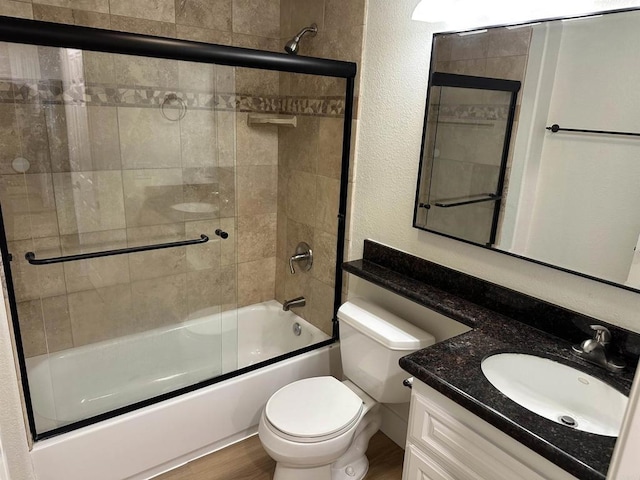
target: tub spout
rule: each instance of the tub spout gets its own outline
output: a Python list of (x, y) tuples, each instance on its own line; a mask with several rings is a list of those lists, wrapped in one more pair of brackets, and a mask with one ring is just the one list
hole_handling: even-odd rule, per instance
[(306, 305), (306, 300), (305, 298), (301, 296), (290, 300), (286, 300), (283, 304), (283, 310), (288, 312), (291, 308), (296, 307), (302, 307)]

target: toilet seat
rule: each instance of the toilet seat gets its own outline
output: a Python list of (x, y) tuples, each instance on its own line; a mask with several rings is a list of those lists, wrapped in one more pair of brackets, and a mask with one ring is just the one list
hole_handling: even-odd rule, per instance
[(347, 386), (333, 377), (327, 376), (304, 379), (291, 383), (280, 389), (269, 399), (264, 412), (266, 421), (283, 437), (297, 442), (308, 443), (324, 441), (338, 436), (352, 428), (358, 421), (364, 408), (363, 400)]

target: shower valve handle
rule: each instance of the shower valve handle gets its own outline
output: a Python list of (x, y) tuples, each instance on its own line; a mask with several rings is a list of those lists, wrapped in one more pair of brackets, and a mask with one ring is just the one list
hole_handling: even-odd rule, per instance
[(307, 271), (311, 269), (313, 262), (313, 253), (309, 245), (305, 242), (301, 242), (297, 245), (296, 250), (294, 255), (290, 257), (289, 261), (290, 273), (295, 275), (296, 271), (295, 269), (294, 262), (299, 263), (303, 270)]

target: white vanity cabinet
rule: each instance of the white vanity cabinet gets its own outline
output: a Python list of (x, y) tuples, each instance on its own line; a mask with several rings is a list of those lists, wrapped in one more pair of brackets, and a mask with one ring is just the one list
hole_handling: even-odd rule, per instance
[(576, 480), (576, 478), (433, 389), (416, 379), (413, 384), (408, 431), (403, 473), (403, 480)]

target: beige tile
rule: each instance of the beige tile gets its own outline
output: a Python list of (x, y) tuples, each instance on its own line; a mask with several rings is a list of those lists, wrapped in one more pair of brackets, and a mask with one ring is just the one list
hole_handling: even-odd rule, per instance
[(110, 11), (112, 15), (118, 15), (165, 22), (174, 23), (176, 19), (175, 10), (175, 5), (174, 0), (138, 0), (134, 1), (128, 0), (110, 0)]
[(498, 78), (512, 80), (523, 80), (525, 76), (525, 72), (527, 63), (527, 55), (521, 56), (508, 56), (493, 58), (488, 58), (486, 62), (486, 75), (493, 78)]
[(327, 28), (346, 27), (364, 25), (365, 21), (365, 0), (351, 0), (347, 1), (341, 0), (325, 0), (324, 23)]
[(71, 164), (90, 156), (89, 147), (86, 108), (74, 106), (53, 105), (43, 108), (47, 130), (46, 134), (51, 164), (51, 172), (65, 172), (82, 169), (75, 165), (72, 169)]
[(0, 107), (0, 144), (2, 147), (0, 150), (0, 172), (3, 174), (16, 174), (11, 165), (15, 157), (22, 157), (20, 137), (18, 127), (15, 106), (10, 104), (2, 104)]
[(46, 334), (47, 348), (48, 352), (58, 352), (73, 347), (73, 343), (67, 296), (62, 294), (61, 296), (42, 298), (42, 305), (44, 328)]
[(130, 334), (136, 330), (133, 314), (131, 290), (130, 285), (118, 285), (68, 294), (69, 309), (74, 346), (89, 344)]
[[(215, 89), (215, 77), (214, 73), (215, 65), (211, 64), (180, 61), (178, 62), (179, 78), (179, 86), (181, 90), (196, 91), (210, 93), (214, 93)], [(192, 111), (188, 113), (194, 113), (199, 111)], [(186, 115), (185, 120), (189, 117)]]
[(222, 244), (228, 245), (234, 243), (236, 238), (233, 231), (229, 232), (230, 236), (224, 240), (215, 235), (215, 230), (220, 228), (220, 220), (204, 220), (202, 221), (190, 221), (185, 223), (185, 237), (188, 239), (197, 239), (203, 234), (209, 236), (209, 242), (202, 244), (198, 244), (186, 247), (186, 254), (187, 270), (192, 271), (215, 268), (219, 267), (221, 260), (221, 252)]
[[(218, 163), (217, 160), (217, 141), (216, 112), (209, 110), (194, 110), (188, 112), (186, 116), (179, 122), (180, 128), (180, 141), (182, 161), (183, 168), (196, 167), (216, 167)], [(180, 152), (176, 157), (180, 160)]]
[(220, 242), (220, 252), (222, 265), (235, 265), (237, 262), (237, 233), (236, 218), (220, 218), (220, 228), (229, 234), (229, 238)]
[(277, 166), (240, 166), (236, 168), (238, 215), (242, 216), (269, 213), (275, 213), (277, 210)]
[(162, 169), (128, 170), (123, 171), (123, 180), (125, 200), (125, 210), (128, 227), (173, 223), (184, 221), (184, 213), (171, 207), (178, 204), (184, 203), (184, 198), (181, 169)]
[(64, 234), (81, 233), (124, 228), (125, 224), (122, 176), (119, 171), (99, 171), (95, 172), (83, 172), (57, 173), (53, 174), (53, 178), (60, 233)]
[(25, 175), (0, 175), (0, 200), (2, 204), (5, 227), (8, 240), (26, 239), (30, 237), (49, 237), (58, 235), (58, 223), (52, 179), (50, 174), (29, 174)]
[(232, 0), (189, 0), (180, 5), (180, 2), (176, 2), (177, 7), (176, 16), (176, 23), (182, 25), (186, 25), (221, 31), (231, 31), (232, 4)]
[(61, 256), (59, 237), (51, 237), (31, 240), (24, 240), (8, 243), (9, 250), (13, 256), (12, 271), (15, 292), (17, 301), (29, 300), (60, 295), (66, 293), (63, 268), (61, 264), (41, 265), (30, 265), (25, 258), (25, 254), (30, 251), (35, 253), (37, 258), (47, 258)]
[(490, 57), (515, 56), (522, 55), (528, 55), (532, 31), (532, 27), (527, 27), (509, 30), (505, 28), (491, 29), (488, 33), (489, 38), (487, 55)]
[[(236, 112), (232, 112), (216, 111), (217, 142), (218, 165), (221, 167), (235, 167), (236, 163)], [(217, 66), (215, 71), (218, 71)]]
[[(179, 274), (186, 272), (186, 247), (176, 247), (136, 253), (129, 255), (129, 264), (132, 281), (142, 280)], [(184, 223), (176, 224), (139, 227), (127, 229), (127, 235), (128, 245), (132, 247), (160, 244), (186, 240)]]
[(177, 24), (176, 27), (177, 38), (206, 43), (225, 45), (231, 45), (232, 39), (231, 32), (229, 31), (211, 30), (207, 28), (202, 28), (186, 25)]
[(127, 108), (119, 107), (118, 112), (118, 120), (121, 145), (122, 165), (124, 169), (158, 168), (181, 167), (180, 139), (180, 122), (173, 122), (166, 119), (161, 115), (158, 109), (140, 108)]
[(280, 38), (280, 9), (279, 0), (233, 0), (233, 32), (253, 35), (271, 38)]
[[(174, 60), (145, 57), (140, 57), (124, 55), (114, 55), (114, 66), (116, 73), (117, 84), (128, 86), (148, 86), (168, 88), (176, 88), (178, 85), (178, 62)], [(151, 109), (157, 114), (157, 109)]]
[(337, 218), (339, 206), (339, 198), (340, 184), (339, 180), (329, 178), (321, 176), (317, 176), (317, 192), (315, 208), (315, 228), (328, 233), (337, 234)]
[(78, 10), (72, 10), (75, 25), (85, 26), (89, 27), (107, 29), (111, 29), (111, 18), (109, 14), (103, 13), (99, 13), (90, 11)]
[(32, 3), (68, 8), (78, 10), (84, 10), (94, 12), (109, 13), (109, 0), (36, 0)]
[(121, 159), (117, 107), (99, 107), (87, 107), (87, 113), (91, 159), (90, 170), (121, 170)]
[(281, 259), (287, 259), (290, 255), (287, 250), (287, 225), (288, 219), (286, 213), (286, 205), (282, 208), (278, 207), (277, 219), (276, 236), (276, 256)]
[(274, 126), (256, 126), (252, 127), (248, 125), (248, 114), (240, 112), (237, 116), (236, 139), (236, 159), (237, 165), (278, 165), (278, 127)]
[(134, 315), (139, 330), (146, 330), (166, 325), (176, 324), (183, 321), (187, 318), (187, 301), (186, 274), (177, 274), (179, 275), (168, 276), (135, 282), (131, 286)]
[(12, 17), (31, 19), (33, 18), (32, 6), (30, 2), (29, 3), (21, 1), (1, 0), (0, 3), (0, 15)]
[(275, 52), (283, 52), (283, 44), (279, 38), (269, 38), (262, 36), (256, 36), (256, 34), (246, 34), (234, 32), (232, 36), (232, 45), (239, 47), (260, 50)]
[(172, 38), (176, 36), (176, 27), (174, 23), (163, 22), (159, 21), (136, 18), (125, 16), (111, 15), (111, 28), (112, 30), (143, 34), (147, 35), (167, 37)]
[(313, 277), (327, 285), (331, 286), (335, 285), (336, 250), (337, 246), (337, 236), (321, 231), (317, 231), (314, 235), (314, 262), (311, 272)]
[(451, 36), (451, 61), (486, 58), (487, 56), (489, 45), (489, 33), (479, 33), (479, 34), (467, 36)]
[[(256, 69), (238, 67), (236, 70), (236, 87), (235, 91), (240, 94), (256, 96), (277, 96), (279, 93), (279, 73), (275, 71), (271, 71)], [(277, 128), (267, 126), (265, 128)]]
[[(319, 125), (318, 159), (317, 174), (339, 180), (341, 176), (342, 156), (342, 146), (344, 123), (343, 119), (333, 118), (319, 118)], [(354, 130), (351, 135), (355, 139), (356, 133)]]
[(287, 185), (288, 200), (287, 203), (287, 217), (298, 222), (313, 226), (316, 222), (317, 208), (316, 203), (317, 193), (316, 176), (305, 172), (294, 171), (289, 173)]
[[(126, 255), (121, 255), (63, 263), (67, 292), (75, 292), (100, 288), (120, 284), (127, 284), (130, 280), (128, 259)], [(76, 235), (65, 235), (61, 237), (62, 251), (64, 255), (71, 255), (125, 248), (127, 248), (126, 231), (123, 229), (100, 232), (85, 233)]]
[[(319, 140), (320, 130), (320, 120), (318, 117), (304, 116), (297, 116), (298, 124), (295, 129), (280, 129), (279, 146), (282, 161), (282, 165), (288, 172), (299, 171), (311, 173), (316, 173), (320, 154), (321, 145)], [(335, 137), (331, 139), (325, 137), (325, 141), (334, 142), (338, 140)]]
[(332, 322), (334, 311), (334, 288), (323, 283), (315, 279), (310, 280), (312, 292), (309, 308), (309, 314), (308, 321), (320, 329), (328, 335), (332, 335)]
[(289, 20), (289, 24), (283, 24), (281, 30), (282, 36), (288, 38), (296, 34), (304, 27), (310, 26), (312, 23), (316, 23), (319, 29), (323, 30), (325, 25), (324, 18), (324, 14), (325, 2), (317, 0), (292, 0), (281, 5), (281, 23), (283, 16), (283, 9), (288, 10)]
[(228, 309), (227, 307), (233, 305), (237, 305), (237, 264), (232, 265), (225, 265), (220, 267), (220, 300), (223, 311)]
[(242, 217), (238, 217), (238, 262), (241, 263), (276, 256), (276, 238), (277, 214), (267, 214), (261, 215)]
[(275, 257), (244, 263), (238, 264), (237, 280), (238, 284), (238, 307), (254, 304), (273, 299), (275, 291), (275, 268), (276, 264)]
[(219, 192), (219, 207), (220, 217), (231, 217), (236, 215), (236, 170), (233, 168), (218, 168)]
[(17, 304), (19, 322), (24, 355), (28, 358), (47, 353), (46, 334), (45, 335), (41, 299), (29, 301), (21, 302)]
[(33, 4), (33, 18), (36, 20), (66, 24), (74, 24), (73, 14), (71, 8), (62, 8), (55, 6), (37, 4)]
[[(30, 162), (29, 173), (42, 173), (51, 171), (49, 148), (46, 132), (45, 107), (37, 104), (28, 104), (26, 105), (16, 105), (15, 109), (18, 129), (18, 133), (20, 138), (20, 155)], [(2, 173), (15, 173), (10, 165), (2, 165)]]
[(450, 62), (446, 73), (451, 73), (463, 75), (484, 76), (486, 75), (486, 71), (487, 59), (483, 58), (474, 59), (455, 61)]
[(101, 52), (83, 51), (83, 60), (85, 80), (89, 83), (116, 84), (116, 79), (115, 66), (114, 61), (115, 55), (108, 53)]
[(343, 27), (343, 28), (325, 25), (325, 30), (317, 34), (318, 43), (325, 58), (350, 61), (360, 63), (362, 55), (363, 35), (363, 25)]
[(221, 303), (221, 273), (219, 265), (215, 268), (195, 271), (191, 271), (187, 273), (187, 294), (188, 314), (193, 318), (197, 318), (205, 315), (196, 313), (204, 310), (208, 310), (214, 307), (219, 307)]
[(276, 270), (275, 293), (275, 298), (278, 302), (282, 304), (286, 299), (286, 280), (289, 273), (288, 264), (286, 260), (282, 258), (276, 258)]
[(295, 254), (298, 243), (305, 242), (313, 249), (314, 247), (314, 238), (315, 232), (313, 227), (302, 223), (297, 222), (291, 219), (287, 219), (287, 228), (286, 235), (287, 233), (286, 250), (286, 259)]

